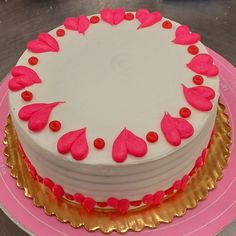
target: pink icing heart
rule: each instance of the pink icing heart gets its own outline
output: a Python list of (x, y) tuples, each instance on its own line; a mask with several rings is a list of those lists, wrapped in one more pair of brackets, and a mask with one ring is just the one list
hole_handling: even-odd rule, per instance
[(104, 8), (100, 13), (101, 17), (103, 20), (104, 21), (112, 25), (117, 25), (123, 21), (125, 16), (125, 12), (124, 8), (118, 8), (113, 10), (108, 8)]
[(85, 34), (86, 31), (89, 27), (90, 23), (89, 19), (85, 16), (82, 15), (77, 18), (74, 17), (68, 18), (64, 21), (64, 25), (66, 29), (77, 31), (82, 34)]
[(41, 81), (39, 77), (36, 72), (29, 68), (24, 66), (15, 66), (11, 71), (12, 78), (9, 80), (8, 85), (9, 89), (10, 89), (13, 91), (17, 91), (22, 89), (35, 83), (41, 83)]
[(216, 76), (219, 72), (219, 71), (216, 65), (213, 64), (213, 59), (210, 55), (206, 54), (199, 54), (194, 57), (193, 58), (187, 65), (188, 68), (195, 72), (199, 74), (205, 75), (211, 77)]
[(85, 128), (74, 131), (71, 131), (67, 133), (60, 137), (60, 138), (58, 141), (57, 146), (58, 152), (62, 154), (66, 154), (70, 152), (75, 160), (82, 160), (86, 158), (88, 153), (89, 149), (87, 142), (86, 135), (86, 130)]
[(185, 45), (197, 43), (200, 39), (200, 35), (196, 33), (191, 33), (189, 27), (185, 25), (180, 25), (176, 30), (175, 35), (175, 39), (172, 41), (176, 44)]
[(21, 120), (28, 121), (28, 128), (32, 131), (36, 132), (41, 130), (47, 125), (49, 117), (53, 108), (62, 102), (55, 102), (53, 103), (48, 104), (44, 103), (38, 103), (27, 105), (21, 108), (18, 114), (18, 115)]
[(125, 128), (124, 128), (116, 139), (113, 144), (112, 153), (113, 160), (120, 163), (120, 162), (124, 162), (126, 159), (128, 154), (130, 154), (136, 157), (142, 157), (146, 154), (147, 150), (147, 145), (144, 140), (139, 137), (135, 135), (130, 131)]
[(184, 95), (187, 101), (190, 105), (198, 110), (203, 111), (207, 111), (211, 110), (213, 105), (212, 104), (211, 100), (215, 97), (215, 93), (213, 89), (209, 87), (205, 86), (200, 86), (189, 88), (188, 88), (184, 85), (182, 85)]
[(139, 9), (136, 13), (136, 18), (139, 20), (141, 24), (139, 25), (138, 29), (148, 27), (153, 25), (160, 21), (162, 18), (161, 14), (160, 13), (156, 11), (151, 13), (146, 9)]
[(36, 40), (32, 40), (27, 43), (27, 49), (32, 52), (35, 53), (52, 52), (58, 52), (59, 50), (59, 45), (56, 39), (48, 33), (44, 33), (44, 32), (39, 34)]
[(190, 137), (192, 136), (194, 132), (194, 128), (193, 127), (188, 121), (182, 118), (179, 118), (171, 117), (169, 113), (165, 113), (165, 114), (162, 120), (161, 121), (161, 128), (164, 135), (167, 141), (171, 144), (175, 146), (177, 146), (181, 144), (181, 139), (185, 139)]

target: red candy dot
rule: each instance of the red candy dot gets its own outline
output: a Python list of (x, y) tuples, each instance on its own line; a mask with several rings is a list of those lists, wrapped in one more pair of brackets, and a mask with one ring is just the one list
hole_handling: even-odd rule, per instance
[(125, 16), (125, 20), (126, 20), (130, 21), (134, 19), (134, 14), (132, 13), (126, 13)]
[(25, 101), (31, 101), (33, 97), (33, 94), (29, 91), (25, 90), (27, 91), (23, 91), (21, 94), (22, 99)]
[(64, 36), (65, 34), (65, 30), (63, 29), (58, 29), (56, 32), (57, 36), (60, 37)]
[(36, 65), (38, 62), (38, 58), (33, 56), (28, 59), (28, 63), (31, 65)]
[(162, 23), (162, 27), (165, 29), (171, 29), (172, 27), (172, 23), (169, 21), (167, 20)]
[(157, 141), (158, 139), (158, 134), (156, 132), (152, 131), (151, 131), (147, 133), (146, 138), (148, 142), (153, 143)]
[(190, 45), (187, 50), (188, 50), (189, 53), (193, 55), (194, 55), (198, 54), (199, 50), (197, 46), (193, 45)]
[(96, 138), (94, 141), (94, 147), (98, 149), (103, 149), (105, 145), (105, 141), (101, 138)]
[(57, 120), (54, 120), (49, 123), (49, 128), (54, 132), (56, 132), (60, 130), (61, 128), (61, 122)]
[(185, 107), (181, 108), (179, 112), (180, 116), (184, 118), (188, 118), (191, 114), (191, 110), (189, 108)]
[(203, 84), (204, 80), (202, 76), (200, 75), (195, 75), (195, 77), (194, 75), (192, 79), (193, 83), (196, 83), (194, 84), (199, 85)]
[(99, 22), (100, 20), (101, 19), (97, 16), (92, 16), (90, 19), (90, 23), (95, 24)]

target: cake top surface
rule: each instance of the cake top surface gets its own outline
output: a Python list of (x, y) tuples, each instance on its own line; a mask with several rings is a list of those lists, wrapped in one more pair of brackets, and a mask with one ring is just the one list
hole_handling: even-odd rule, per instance
[[(122, 162), (129, 164), (141, 162), (140, 157), (146, 160), (161, 158), (168, 154), (177, 150), (197, 136), (210, 114), (209, 104), (218, 104), (211, 91), (218, 93), (218, 78), (208, 62), (210, 69), (196, 79), (194, 84), (192, 77), (198, 74), (192, 69), (199, 70), (198, 59), (194, 60), (191, 68), (186, 65), (197, 56), (194, 50), (198, 50), (198, 56), (207, 54), (205, 47), (198, 41), (184, 45), (173, 41), (177, 37), (176, 31), (181, 25), (163, 18), (150, 25), (137, 29), (140, 25), (140, 19), (128, 19), (127, 15), (120, 23), (111, 25), (108, 18), (100, 19), (100, 14), (93, 18), (89, 17), (91, 24), (82, 18), (75, 22), (81, 22), (81, 29), (74, 25), (75, 21), (70, 18), (61, 26), (49, 32), (53, 40), (46, 35), (28, 44), (28, 48), (18, 61), (17, 66), (24, 66), (33, 70), (41, 81), (38, 81), (30, 71), (36, 82), (27, 87), (10, 92), (11, 113), (18, 113), (21, 120), (19, 124), (22, 131), (29, 134), (34, 143), (59, 157), (72, 161), (93, 164), (116, 164)], [(33, 100), (26, 102), (22, 93), (26, 90), (33, 94)], [(38, 104), (36, 109), (21, 110), (29, 104)], [(22, 72), (12, 71), (13, 80), (22, 75)], [(178, 125), (183, 132), (178, 130), (177, 135), (181, 136), (179, 141), (173, 133)], [(196, 89), (202, 81), (205, 90), (199, 93)], [(203, 61), (208, 59), (203, 57), (200, 70), (207, 71), (206, 65), (202, 65)], [(195, 87), (194, 95), (189, 94), (188, 88)], [(182, 119), (174, 121), (174, 116)], [(37, 116), (34, 111), (40, 111)], [(207, 96), (200, 94), (207, 92)], [(170, 126), (177, 123), (174, 128)]]

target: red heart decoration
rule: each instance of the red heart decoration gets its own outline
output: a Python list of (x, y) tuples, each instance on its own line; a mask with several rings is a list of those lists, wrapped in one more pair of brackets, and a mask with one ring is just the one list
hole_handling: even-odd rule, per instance
[(64, 21), (64, 25), (66, 29), (77, 31), (82, 34), (84, 34), (89, 27), (90, 23), (89, 19), (85, 16), (80, 16), (77, 18), (73, 18), (75, 17), (68, 18)]
[(69, 132), (60, 137), (60, 138), (58, 141), (57, 146), (58, 152), (62, 154), (66, 154), (70, 152), (75, 160), (81, 160), (85, 159), (88, 153), (89, 149), (87, 142), (86, 135), (86, 130), (85, 128)]
[(164, 135), (167, 141), (171, 144), (175, 146), (177, 146), (181, 144), (181, 139), (185, 139), (190, 137), (193, 135), (194, 131), (193, 126), (186, 120), (182, 118), (171, 117), (169, 113), (165, 113), (165, 114), (161, 122), (161, 128)]
[(136, 13), (136, 18), (139, 20), (141, 24), (139, 25), (138, 29), (148, 27), (153, 25), (158, 22), (162, 19), (162, 17), (160, 13), (156, 11), (151, 13), (152, 12), (150, 12), (146, 9), (139, 9)]
[(197, 43), (200, 39), (200, 35), (199, 34), (190, 32), (190, 31), (189, 27), (185, 25), (180, 25), (176, 30), (175, 35), (175, 39), (172, 41), (176, 44), (185, 45)]
[(17, 91), (22, 89), (35, 83), (41, 83), (41, 81), (39, 77), (36, 72), (29, 68), (25, 66), (15, 66), (11, 71), (12, 78), (9, 80), (8, 85), (9, 89), (10, 89), (13, 91)]
[(188, 88), (184, 85), (182, 85), (184, 95), (187, 101), (190, 105), (198, 110), (203, 111), (207, 111), (211, 110), (213, 105), (212, 104), (211, 100), (214, 99), (215, 95), (215, 93), (213, 89), (207, 86), (200, 86), (189, 88)]
[(206, 54), (199, 54), (194, 57), (193, 58), (187, 65), (188, 68), (195, 72), (199, 74), (205, 75), (211, 77), (216, 76), (219, 72), (219, 71), (216, 65), (213, 64), (213, 59), (210, 55)]
[(32, 40), (27, 43), (27, 49), (32, 52), (35, 53), (52, 52), (58, 52), (59, 50), (59, 45), (56, 39), (48, 33), (40, 33), (37, 38), (36, 40)]
[(18, 115), (21, 120), (28, 121), (28, 128), (32, 131), (36, 132), (41, 130), (47, 125), (49, 117), (53, 108), (54, 108), (59, 104), (62, 102), (55, 102), (53, 103), (48, 104), (44, 103), (38, 103), (27, 105), (21, 108), (18, 114)]
[(101, 12), (100, 14), (103, 21), (104, 21), (112, 25), (117, 25), (123, 21), (125, 17), (125, 13), (124, 8), (118, 8), (114, 10), (113, 10), (109, 8), (104, 8)]
[(125, 128), (122, 131), (116, 139), (113, 144), (112, 153), (113, 160), (120, 163), (120, 162), (124, 162), (126, 159), (128, 154), (130, 154), (136, 157), (142, 157), (146, 154), (147, 150), (147, 145), (143, 139), (135, 135), (130, 131)]

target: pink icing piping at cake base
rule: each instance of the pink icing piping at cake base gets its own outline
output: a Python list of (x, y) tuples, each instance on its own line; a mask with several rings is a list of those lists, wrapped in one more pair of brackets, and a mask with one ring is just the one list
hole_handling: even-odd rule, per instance
[[(129, 201), (128, 199), (119, 199), (112, 197), (108, 198), (106, 202), (97, 202), (92, 198), (83, 196), (80, 192), (73, 195), (68, 193), (64, 193), (63, 187), (55, 183), (49, 178), (43, 178), (39, 175), (34, 167), (27, 157), (19, 141), (18, 142), (18, 146), (22, 157), (25, 162), (27, 167), (30, 174), (34, 180), (39, 182), (49, 188), (55, 196), (56, 198), (60, 198), (64, 197), (70, 200), (74, 200), (83, 206), (86, 211), (91, 212), (96, 205), (103, 208), (108, 206), (118, 211), (123, 214), (126, 213), (131, 206), (137, 207), (143, 204), (148, 206), (151, 205), (160, 205), (165, 198), (170, 195), (178, 191), (183, 191), (191, 177), (195, 174), (197, 170), (201, 168), (204, 164), (206, 160), (206, 156), (207, 150), (210, 146), (212, 142), (210, 138), (207, 148), (204, 149), (201, 154), (197, 159), (194, 166), (191, 171), (180, 179), (175, 181), (172, 186), (164, 191), (160, 190), (153, 194), (148, 194), (143, 197), (142, 200)], [(212, 135), (212, 137), (214, 133), (214, 129)]]

